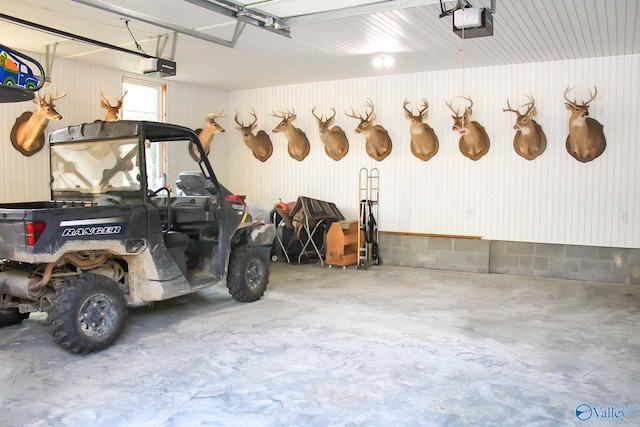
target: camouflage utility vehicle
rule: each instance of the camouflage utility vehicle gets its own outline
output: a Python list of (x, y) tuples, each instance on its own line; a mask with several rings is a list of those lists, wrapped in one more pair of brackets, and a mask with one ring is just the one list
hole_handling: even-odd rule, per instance
[[(187, 294), (216, 285), (226, 285), (234, 300), (245, 302), (257, 301), (266, 290), (269, 273), (268, 258), (274, 235), (273, 225), (253, 222), (242, 196), (234, 195), (219, 183), (196, 134), (188, 128), (164, 123), (137, 121), (119, 121), (85, 124), (65, 128), (49, 133), (51, 168), (51, 201), (0, 204), (0, 326), (18, 323), (27, 318), (31, 312), (46, 311), (51, 335), (60, 346), (71, 352), (84, 354), (105, 348), (115, 340), (125, 323), (128, 302), (154, 302)], [(194, 144), (200, 153), (199, 172), (182, 172), (177, 183), (178, 191), (174, 195), (168, 187), (148, 188), (158, 172), (150, 154), (158, 142)]]

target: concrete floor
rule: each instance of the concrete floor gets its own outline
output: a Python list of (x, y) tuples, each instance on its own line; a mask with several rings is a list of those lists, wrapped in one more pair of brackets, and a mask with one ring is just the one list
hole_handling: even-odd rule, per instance
[[(640, 287), (500, 275), (474, 274), (376, 265), (367, 270), (321, 268), (317, 265), (272, 264), (270, 287), (262, 301), (250, 304), (235, 303), (221, 287), (149, 307), (131, 307), (126, 330), (111, 348), (96, 354), (81, 357), (64, 352), (50, 339), (44, 315), (37, 315), (19, 325), (0, 329), (0, 426), (445, 426), (476, 425), (481, 426), (640, 425), (640, 406)], [(580, 422), (575, 411), (582, 404), (588, 404), (592, 419)], [(582, 405), (578, 413), (583, 418), (590, 413)]]

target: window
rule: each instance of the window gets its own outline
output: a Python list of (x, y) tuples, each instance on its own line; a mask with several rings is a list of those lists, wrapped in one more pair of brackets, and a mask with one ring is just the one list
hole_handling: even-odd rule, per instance
[[(122, 118), (124, 120), (165, 121), (166, 114), (164, 110), (166, 91), (166, 85), (123, 78), (122, 88), (128, 92), (123, 101)], [(166, 155), (164, 143), (153, 144), (147, 149), (146, 156), (148, 184), (149, 188), (154, 190), (164, 186), (166, 183)]]
[(139, 152), (137, 139), (129, 139), (115, 141), (111, 140), (84, 143), (79, 142), (55, 144), (51, 146), (52, 188), (53, 192), (70, 192), (95, 195), (112, 192), (135, 192), (140, 190), (138, 159)]

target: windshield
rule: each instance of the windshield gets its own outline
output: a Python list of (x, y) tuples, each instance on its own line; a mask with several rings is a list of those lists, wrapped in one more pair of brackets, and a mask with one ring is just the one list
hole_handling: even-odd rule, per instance
[(141, 187), (140, 178), (140, 167), (138, 143), (137, 137), (121, 140), (98, 141), (83, 143), (59, 143), (51, 146), (52, 190), (63, 192), (70, 191), (85, 194), (98, 194), (112, 191), (127, 192), (139, 191)]

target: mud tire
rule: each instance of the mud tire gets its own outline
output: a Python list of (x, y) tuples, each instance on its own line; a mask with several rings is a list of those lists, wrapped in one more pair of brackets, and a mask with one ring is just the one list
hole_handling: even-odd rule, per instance
[(72, 353), (85, 354), (101, 350), (109, 346), (117, 338), (124, 326), (127, 314), (126, 300), (117, 282), (105, 276), (94, 274), (82, 274), (70, 277), (55, 290), (47, 320), (50, 326), (50, 332), (55, 342), (59, 344), (62, 348)]
[(230, 258), (227, 285), (229, 292), (236, 301), (243, 302), (252, 302), (260, 299), (266, 290), (269, 278), (268, 252), (264, 254), (259, 248), (249, 245), (242, 245), (235, 248), (232, 252)]

